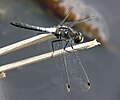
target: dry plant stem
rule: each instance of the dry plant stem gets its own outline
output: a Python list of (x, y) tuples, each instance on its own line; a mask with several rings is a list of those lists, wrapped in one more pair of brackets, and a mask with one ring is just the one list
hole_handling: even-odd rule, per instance
[(38, 35), (31, 38), (26, 39), (21, 41), (7, 46), (2, 48), (0, 48), (0, 56), (14, 51), (27, 47), (35, 44), (40, 43), (49, 39), (53, 38), (54, 37), (53, 34), (40, 34), (42, 35)]
[[(20, 67), (30, 64), (37, 62), (42, 61), (46, 59), (51, 58), (51, 56), (53, 52), (49, 52), (49, 53), (44, 54), (33, 57), (19, 61), (8, 64), (1, 66), (0, 67), (0, 72), (4, 72), (8, 70), (14, 69)], [(67, 51), (71, 51), (70, 52), (79, 50), (91, 48), (100, 44), (100, 43), (95, 40), (92, 41), (80, 44), (73, 46), (74, 49), (77, 49), (75, 50), (73, 50), (71, 47), (66, 48)], [(62, 51), (63, 54), (68, 53), (62, 49), (59, 50), (56, 50), (54, 53), (54, 57), (60, 55), (60, 51)]]

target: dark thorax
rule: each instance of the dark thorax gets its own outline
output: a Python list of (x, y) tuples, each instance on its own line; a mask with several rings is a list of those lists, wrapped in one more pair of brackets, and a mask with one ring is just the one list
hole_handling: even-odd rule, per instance
[(68, 26), (62, 25), (61, 26), (57, 26), (56, 32), (53, 34), (59, 39), (70, 40), (71, 38), (73, 42), (74, 41), (75, 44), (77, 44), (81, 42), (82, 42), (83, 38), (82, 34), (81, 33), (76, 31), (72, 28)]

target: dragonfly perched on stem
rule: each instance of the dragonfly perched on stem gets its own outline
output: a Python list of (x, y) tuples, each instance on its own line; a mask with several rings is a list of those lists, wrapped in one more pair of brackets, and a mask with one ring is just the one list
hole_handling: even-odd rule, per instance
[[(77, 31), (73, 29), (73, 27), (80, 23), (81, 23), (90, 19), (94, 17), (93, 16), (87, 17), (83, 19), (78, 20), (69, 22), (65, 22), (70, 14), (72, 9), (71, 7), (68, 13), (64, 19), (56, 26), (50, 27), (48, 28), (36, 26), (30, 25), (22, 22), (18, 22), (12, 21), (10, 24), (14, 26), (26, 29), (33, 30), (41, 32), (37, 34), (50, 34), (50, 33), (54, 35), (54, 37), (55, 35), (57, 39), (53, 40), (51, 43), (52, 49), (54, 54), (54, 43), (64, 41), (65, 43), (63, 47), (64, 50), (68, 52), (66, 49), (66, 48), (69, 44), (73, 50), (74, 49), (73, 46), (73, 44), (78, 44), (82, 42), (83, 42), (84, 37), (83, 37), (81, 32), (77, 32)], [(71, 88), (70, 79), (70, 78), (67, 66), (65, 66), (66, 76), (67, 76), (67, 80), (66, 87), (67, 85), (67, 89), (69, 92)], [(89, 89), (90, 87), (90, 82), (88, 77), (84, 69), (82, 64), (80, 63), (82, 62), (79, 62), (82, 70), (86, 78), (87, 83), (88, 87)]]

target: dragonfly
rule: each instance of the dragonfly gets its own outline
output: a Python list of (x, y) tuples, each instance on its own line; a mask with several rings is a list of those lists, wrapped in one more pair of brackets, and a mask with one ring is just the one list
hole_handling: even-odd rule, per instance
[[(52, 50), (54, 54), (54, 43), (64, 41), (65, 43), (63, 47), (63, 48), (67, 53), (68, 51), (66, 49), (66, 48), (69, 44), (70, 46), (74, 51), (73, 45), (76, 44), (78, 44), (82, 42), (83, 42), (84, 38), (84, 37), (81, 32), (77, 32), (77, 31), (73, 29), (73, 27), (80, 23), (81, 23), (90, 19), (94, 17), (93, 16), (89, 16), (82, 19), (77, 20), (73, 21), (67, 22), (66, 21), (70, 14), (72, 10), (72, 9), (71, 7), (69, 11), (63, 20), (56, 26), (46, 28), (46, 27), (35, 26), (33, 25), (28, 24), (21, 22), (12, 21), (10, 24), (17, 27), (25, 29), (37, 31), (40, 32), (37, 34), (52, 34), (57, 38), (51, 42)], [(71, 89), (70, 78), (67, 66), (65, 66), (66, 73), (67, 79), (67, 84), (66, 82), (67, 90), (70, 91)], [(91, 85), (87, 74), (82, 64), (81, 63), (80, 61), (80, 65), (83, 72), (85, 76), (88, 88), (90, 88), (90, 84)]]

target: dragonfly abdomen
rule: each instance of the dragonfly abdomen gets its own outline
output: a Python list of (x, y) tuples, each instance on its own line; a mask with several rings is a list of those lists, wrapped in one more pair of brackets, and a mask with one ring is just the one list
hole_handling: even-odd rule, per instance
[(14, 21), (10, 23), (11, 25), (22, 28), (32, 30), (44, 32), (48, 33), (52, 33), (56, 32), (56, 28), (54, 27), (47, 28), (36, 26), (31, 25), (24, 23), (20, 22), (16, 22)]

